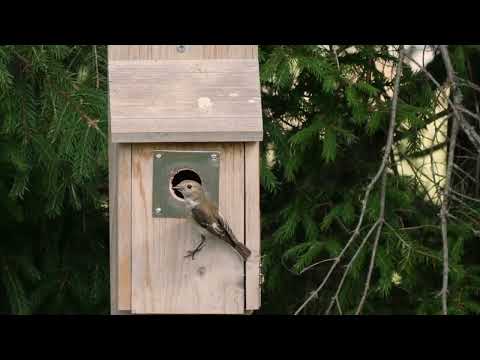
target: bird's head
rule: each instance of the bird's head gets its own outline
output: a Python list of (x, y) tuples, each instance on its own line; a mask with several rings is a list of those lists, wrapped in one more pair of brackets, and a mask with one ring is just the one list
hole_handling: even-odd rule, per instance
[(192, 180), (184, 180), (172, 188), (178, 191), (184, 196), (184, 199), (190, 199), (194, 201), (196, 201), (202, 199), (204, 195), (203, 189), (201, 185), (197, 182)]

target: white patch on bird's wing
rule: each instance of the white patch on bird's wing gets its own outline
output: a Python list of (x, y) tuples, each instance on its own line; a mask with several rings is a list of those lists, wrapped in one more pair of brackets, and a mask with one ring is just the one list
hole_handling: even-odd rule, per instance
[(213, 230), (217, 233), (219, 234), (223, 234), (224, 231), (222, 227), (216, 222), (215, 221), (212, 225)]

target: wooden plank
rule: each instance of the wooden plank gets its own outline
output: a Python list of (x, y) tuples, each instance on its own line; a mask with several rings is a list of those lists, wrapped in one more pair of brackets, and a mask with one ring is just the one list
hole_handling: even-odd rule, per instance
[(220, 151), (220, 186), (219, 190), (220, 208), (239, 240), (244, 242), (244, 148), (242, 143), (232, 144), (133, 144), (132, 152), (132, 313), (239, 314), (244, 313), (244, 264), (240, 257), (226, 244), (219, 240), (211, 239), (193, 261), (183, 256), (190, 250), (200, 241), (199, 235), (193, 233), (186, 219), (153, 218), (151, 214), (152, 194), (153, 150), (205, 150)]
[(116, 60), (149, 60), (172, 59), (176, 60), (195, 59), (235, 59), (258, 58), (258, 50), (257, 45), (190, 45), (184, 53), (177, 52), (176, 45), (117, 45), (113, 46), (109, 46), (109, 61)]
[(260, 159), (259, 146), (258, 142), (245, 143), (245, 240), (246, 246), (252, 250), (252, 254), (246, 264), (246, 310), (255, 310), (260, 308), (261, 300), (260, 273), (261, 255), (261, 236), (260, 213), (260, 174), (259, 163)]
[(118, 174), (117, 183), (117, 218), (118, 260), (119, 267), (118, 272), (118, 310), (131, 310), (131, 184), (131, 144), (120, 144), (117, 148), (117, 163), (118, 169), (116, 173)]
[(232, 133), (230, 141), (261, 141), (263, 136), (261, 100), (258, 67), (258, 61), (250, 59), (229, 60), (153, 61), (115, 62), (109, 63), (110, 103), (112, 117), (111, 124), (113, 141), (125, 142), (132, 141), (131, 133), (139, 142), (160, 141), (166, 133), (172, 142), (183, 141), (185, 134), (200, 133), (202, 142), (225, 141), (225, 134)]
[(209, 142), (213, 143), (218, 142), (242, 142), (247, 140), (252, 141), (260, 141), (263, 134), (256, 134), (244, 132), (214, 132), (210, 133), (206, 132), (172, 132), (168, 133), (158, 132), (130, 133), (119, 133), (112, 135), (112, 141), (116, 143), (139, 143), (162, 142), (175, 142), (179, 143), (190, 142)]
[(118, 178), (119, 166), (118, 162), (119, 158), (119, 148), (126, 146), (112, 143), (109, 137), (108, 149), (109, 155), (109, 232), (110, 286), (110, 313), (113, 315), (126, 315), (131, 314), (128, 307), (122, 304), (119, 298), (119, 291), (124, 287), (124, 281), (122, 280), (119, 286), (119, 278), (122, 279), (122, 270), (119, 264), (119, 246), (119, 238), (126, 238), (121, 236), (122, 226), (119, 220), (119, 207), (123, 208), (118, 204), (122, 204), (123, 200), (119, 201), (118, 192), (119, 187)]
[(117, 244), (117, 237), (116, 226), (117, 222), (116, 219), (117, 215), (116, 208), (116, 178), (117, 180), (116, 171), (116, 152), (117, 144), (112, 144), (109, 137), (108, 151), (109, 155), (109, 250), (110, 272), (110, 314), (116, 314), (118, 310), (118, 299), (117, 295), (118, 285), (117, 279), (118, 269)]
[(258, 73), (258, 59), (196, 59), (181, 61), (168, 59), (150, 60), (109, 60), (109, 66), (112, 71), (120, 76), (126, 76), (126, 74), (135, 72), (133, 79), (147, 81), (149, 80), (149, 74), (152, 70), (156, 72), (163, 73), (167, 72), (179, 74), (186, 74), (195, 73), (199, 74), (206, 73), (226, 74), (251, 73)]

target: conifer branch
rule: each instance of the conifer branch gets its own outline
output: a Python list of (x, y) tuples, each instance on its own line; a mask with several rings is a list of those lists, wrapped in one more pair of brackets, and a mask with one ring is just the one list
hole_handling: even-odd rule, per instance
[[(356, 227), (352, 235), (345, 246), (336, 258), (322, 282), (315, 291), (313, 291), (303, 304), (296, 310), (295, 315), (299, 314), (303, 309), (323, 288), (345, 253), (353, 242), (359, 235), (360, 231), (366, 211), (367, 204), (370, 193), (384, 172), (392, 149), (396, 119), (398, 96), (400, 84), (400, 80), (402, 73), (402, 69), (404, 57), (404, 49), (401, 45), (399, 53), (394, 91), (392, 98), (392, 104), (390, 121), (388, 131), (387, 139), (381, 164), (377, 172), (368, 185), (362, 203), (362, 207), (359, 219)], [(375, 226), (375, 224), (371, 229), (371, 231)]]
[[(434, 123), (439, 119), (445, 116), (448, 116), (449, 112), (448, 110), (444, 110), (438, 113), (437, 113), (430, 118), (424, 123), (425, 127), (429, 125), (430, 123)], [(416, 129), (409, 129), (399, 133), (398, 134), (395, 138), (395, 141), (398, 142), (406, 138), (411, 135), (413, 135), (419, 131)]]
[[(99, 119), (93, 119), (89, 116), (81, 109), (79, 105), (75, 103), (70, 101), (72, 95), (65, 91), (59, 91), (74, 107), (80, 116), (82, 120), (86, 123), (88, 127), (91, 127), (98, 131), (103, 135), (104, 135), (98, 126)], [(29, 60), (17, 52), (13, 51), (16, 56), (29, 68), (32, 68), (32, 65)], [(96, 68), (97, 72), (97, 89), (99, 86), (98, 63)], [(49, 77), (47, 75), (46, 78), (47, 82), (52, 89), (52, 84)], [(74, 84), (71, 86), (78, 91), (78, 87)], [(95, 57), (97, 53), (95, 46)]]
[[(424, 256), (429, 257), (436, 260), (440, 262), (442, 261), (442, 259), (433, 255), (429, 254), (417, 249), (413, 248), (411, 244), (404, 240), (401, 235), (397, 232), (395, 228), (386, 221), (384, 223), (394, 234), (400, 241), (403, 245), (415, 252)], [(432, 225), (422, 225), (424, 226), (420, 226), (408, 228), (400, 228), (400, 230), (412, 229), (416, 228), (429, 227), (434, 227), (438, 228), (438, 226)]]
[(89, 115), (84, 112), (78, 104), (73, 101), (69, 101), (71, 100), (71, 96), (69, 93), (62, 91), (61, 93), (73, 106), (82, 119), (86, 124), (89, 128), (93, 128), (103, 135), (103, 134), (98, 126), (99, 121), (100, 120), (91, 118)]

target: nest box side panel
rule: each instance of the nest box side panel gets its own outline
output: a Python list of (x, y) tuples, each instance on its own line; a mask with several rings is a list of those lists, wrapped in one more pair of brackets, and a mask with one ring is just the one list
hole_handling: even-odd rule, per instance
[(111, 314), (121, 314), (130, 311), (131, 307), (131, 224), (131, 145), (127, 144), (116, 144), (109, 142), (109, 206), (110, 228), (110, 280)]
[(131, 210), (132, 206), (131, 201), (131, 187), (132, 183), (131, 162), (132, 148), (131, 144), (119, 144), (118, 153), (118, 180), (117, 201), (118, 213), (117, 217), (118, 259), (118, 306), (119, 310), (131, 310)]
[(220, 152), (219, 189), (219, 204), (220, 210), (230, 224), (239, 241), (245, 241), (244, 230), (244, 198), (244, 144), (193, 144), (132, 144), (132, 313), (169, 314), (243, 314), (245, 306), (245, 270), (243, 261), (228, 245), (219, 240), (211, 239), (194, 260), (184, 257), (187, 251), (193, 249), (200, 241), (200, 237), (192, 231), (185, 218), (172, 218), (152, 217), (153, 164), (153, 152), (157, 150), (207, 150)]
[(116, 192), (116, 178), (115, 174), (116, 170), (116, 149), (119, 144), (112, 144), (109, 138), (108, 156), (109, 154), (109, 237), (110, 285), (110, 310), (111, 314), (117, 314), (118, 310), (118, 301), (117, 296), (118, 282), (117, 277), (118, 271), (117, 246), (116, 218), (117, 216), (115, 196)]
[(261, 265), (261, 247), (260, 204), (260, 151), (258, 142), (245, 143), (245, 231), (246, 245), (253, 253), (246, 263), (246, 310), (256, 310), (260, 308), (261, 302), (261, 286), (262, 282)]

